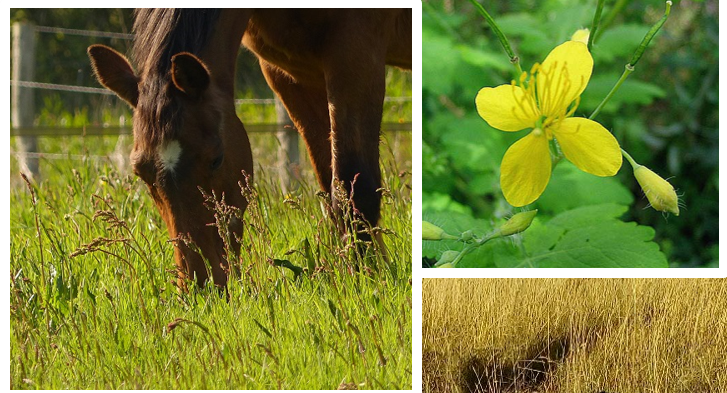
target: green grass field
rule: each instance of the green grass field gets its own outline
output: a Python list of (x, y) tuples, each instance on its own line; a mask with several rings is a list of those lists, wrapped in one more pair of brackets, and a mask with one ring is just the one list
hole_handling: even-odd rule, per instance
[[(42, 182), (33, 185), (33, 194), (18, 176), (17, 163), (11, 159), (10, 252), (10, 389), (335, 389), (341, 387), (365, 389), (412, 389), (411, 265), (411, 133), (384, 135), (381, 150), (385, 194), (381, 226), (388, 231), (384, 237), (391, 261), (369, 260), (363, 268), (354, 270), (349, 248), (340, 239), (322, 207), (322, 200), (309, 167), (303, 167), (304, 182), (297, 191), (283, 196), (269, 158), (275, 145), (270, 136), (252, 135), (256, 161), (255, 197), (247, 211), (240, 275), (229, 283), (229, 300), (213, 287), (182, 293), (174, 286), (173, 250), (165, 227), (142, 181), (118, 169), (107, 159), (95, 159), (112, 151), (118, 137), (41, 138), (40, 151), (74, 155), (68, 159), (41, 159)], [(281, 260), (303, 269), (300, 274), (279, 265)]]
[(630, 393), (706, 393), (727, 391), (727, 360), (724, 349), (727, 345), (727, 280), (723, 279), (424, 279), (422, 308), (423, 384), (425, 392), (494, 392)]

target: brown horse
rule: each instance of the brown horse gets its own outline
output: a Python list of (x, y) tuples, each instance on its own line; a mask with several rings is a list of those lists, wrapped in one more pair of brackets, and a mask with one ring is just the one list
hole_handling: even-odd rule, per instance
[[(207, 225), (215, 221), (199, 190), (212, 191), (227, 203), (244, 211), (247, 205), (238, 184), (245, 184), (253, 169), (250, 145), (244, 126), (236, 115), (234, 105), (234, 79), (236, 58), (241, 42), (256, 54), (267, 82), (280, 98), (305, 142), (321, 188), (330, 193), (334, 182), (341, 181), (352, 198), (356, 214), (374, 226), (379, 221), (381, 176), (379, 165), (379, 135), (385, 86), (385, 64), (411, 69), (412, 43), (412, 9), (189, 10), (181, 9), (140, 9), (135, 13), (133, 54), (138, 74), (123, 55), (106, 46), (94, 45), (87, 50), (99, 82), (130, 104), (134, 112), (134, 144), (131, 157), (134, 172), (146, 183), (173, 239), (185, 238), (192, 242), (175, 242), (175, 256), (181, 286), (188, 277), (202, 286), (209, 277), (208, 266), (215, 285), (226, 285), (228, 268), (223, 241), (217, 228)], [(242, 223), (234, 218), (227, 229), (237, 237), (241, 236)], [(334, 211), (340, 211), (339, 201), (333, 199)], [(239, 254), (240, 245), (232, 241), (233, 250)]]

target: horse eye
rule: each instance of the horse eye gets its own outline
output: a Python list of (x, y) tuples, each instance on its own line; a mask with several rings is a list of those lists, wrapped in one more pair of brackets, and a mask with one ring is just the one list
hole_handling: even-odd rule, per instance
[(223, 161), (223, 155), (219, 155), (219, 156), (215, 158), (211, 165), (211, 170), (213, 170), (213, 171), (219, 168), (221, 165)]

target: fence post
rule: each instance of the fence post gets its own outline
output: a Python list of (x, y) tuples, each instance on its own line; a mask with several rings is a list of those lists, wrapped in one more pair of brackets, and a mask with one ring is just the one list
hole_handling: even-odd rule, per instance
[[(34, 81), (35, 47), (36, 42), (34, 25), (27, 22), (14, 22), (13, 27), (13, 38), (12, 45), (13, 61), (12, 80), (17, 81)], [(32, 127), (35, 113), (34, 93), (33, 89), (12, 85), (12, 109), (11, 120), (14, 127)], [(32, 178), (39, 178), (39, 165), (37, 157), (28, 157), (27, 153), (37, 152), (37, 142), (36, 137), (30, 136), (17, 136), (18, 161), (21, 172)]]
[(127, 135), (123, 133), (126, 126), (126, 118), (122, 115), (119, 119), (119, 124), (122, 129), (118, 137), (116, 145), (114, 150), (111, 155), (111, 159), (119, 173), (124, 174), (129, 172), (129, 161), (128, 140)]
[(276, 133), (280, 146), (278, 153), (278, 167), (281, 168), (281, 186), (284, 193), (287, 193), (297, 188), (300, 177), (300, 170), (298, 140), (299, 140), (298, 134), (293, 125), (284, 106), (277, 96), (275, 98), (275, 106), (277, 123), (282, 128)]

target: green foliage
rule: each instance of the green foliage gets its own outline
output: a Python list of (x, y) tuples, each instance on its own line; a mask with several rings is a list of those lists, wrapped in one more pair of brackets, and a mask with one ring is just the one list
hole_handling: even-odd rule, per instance
[(615, 26), (600, 35), (593, 50), (593, 56), (596, 64), (607, 63), (625, 64), (635, 49), (640, 43), (644, 36), (649, 31), (649, 26), (642, 24), (625, 24), (623, 25)]
[(632, 222), (623, 222), (617, 219), (625, 213), (627, 207), (613, 204), (582, 207), (565, 212), (556, 216), (545, 225), (533, 228), (524, 241), (528, 256), (520, 264), (539, 267), (668, 267), (667, 263), (657, 244), (651, 242), (654, 236), (654, 229), (638, 225)]
[(616, 178), (602, 178), (581, 171), (568, 161), (560, 163), (554, 171), (548, 186), (543, 194), (534, 204), (537, 208), (546, 213), (556, 214), (582, 206), (610, 203), (615, 203), (627, 206), (633, 202), (634, 198), (630, 191)]
[[(610, 130), (639, 163), (670, 179), (686, 206), (684, 213), (667, 219), (650, 208), (627, 163), (615, 178), (602, 178), (583, 173), (564, 160), (558, 164), (542, 197), (528, 209), (540, 210), (533, 226), (522, 234), (522, 240), (494, 239), (468, 255), (462, 266), (479, 261), (488, 266), (564, 265), (543, 256), (531, 262), (522, 262), (534, 237), (556, 236), (544, 231), (552, 220), (575, 209), (613, 203), (626, 213), (604, 218), (600, 230), (629, 232), (650, 257), (642, 260), (634, 258), (631, 266), (678, 266), (717, 266), (718, 218), (717, 184), (718, 164), (718, 44), (717, 1), (680, 2), (673, 7), (669, 19), (644, 53), (635, 70), (596, 118)], [(423, 20), (423, 197), (423, 216), (446, 230), (475, 229), (486, 232), (516, 212), (503, 198), (499, 185), (499, 166), (506, 149), (528, 131), (511, 133), (495, 130), (477, 115), (473, 100), (479, 88), (509, 83), (516, 75), (499, 41), (472, 5), (466, 1), (425, 2)], [(542, 62), (550, 50), (570, 37), (577, 29), (590, 26), (597, 2), (572, 1), (537, 1), (482, 2), (508, 38), (525, 72), (536, 62)], [(575, 115), (588, 117), (611, 89), (647, 31), (664, 13), (663, 1), (638, 1), (613, 4), (606, 2), (599, 34), (593, 48), (594, 72)], [(424, 266), (429, 266), (446, 250), (463, 246), (455, 241), (424, 245)], [(570, 231), (566, 240), (576, 240), (595, 228)], [(600, 266), (626, 266), (624, 262), (595, 262)], [(626, 255), (612, 255), (630, 261)], [(450, 228), (447, 220), (457, 221)]]
[[(652, 104), (655, 100), (666, 96), (666, 92), (660, 87), (654, 84), (644, 82), (634, 79), (627, 79), (609, 101), (601, 110), (601, 115), (606, 113), (617, 115), (620, 109), (630, 105), (633, 106)], [(609, 92), (620, 76), (620, 74), (612, 73), (593, 76), (589, 84), (588, 93), (583, 95), (581, 102), (580, 111), (590, 111), (596, 108), (601, 101)]]
[[(563, 212), (546, 221), (536, 218), (531, 227), (519, 236), (492, 240), (464, 257), (456, 267), (595, 267), (599, 268), (616, 267), (668, 267), (667, 263), (657, 244), (653, 243), (654, 232), (652, 228), (638, 225), (632, 222), (625, 222), (618, 220), (627, 210), (626, 206), (611, 203), (581, 207)], [(428, 220), (432, 220), (449, 233), (459, 233), (469, 229), (478, 235), (483, 235), (491, 230), (492, 226), (486, 221), (474, 219), (464, 214), (442, 213), (434, 213), (423, 216)], [(450, 250), (461, 250), (463, 246), (460, 242), (443, 240), (438, 242), (424, 241), (424, 256), (431, 259), (436, 259), (444, 252)]]

